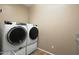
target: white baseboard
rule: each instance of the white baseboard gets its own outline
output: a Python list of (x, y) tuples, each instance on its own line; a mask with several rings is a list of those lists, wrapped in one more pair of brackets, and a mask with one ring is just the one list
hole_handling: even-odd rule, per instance
[(36, 48), (47, 53), (51, 55), (55, 55), (52, 53), (47, 51), (40, 48)]

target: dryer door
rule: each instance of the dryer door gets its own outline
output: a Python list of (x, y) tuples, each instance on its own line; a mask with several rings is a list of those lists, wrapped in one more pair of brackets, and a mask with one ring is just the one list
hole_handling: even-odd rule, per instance
[(19, 45), (24, 42), (27, 35), (27, 32), (24, 27), (19, 26), (17, 27), (13, 27), (7, 34), (7, 38), (8, 42), (12, 44), (13, 45)]
[(29, 35), (31, 39), (31, 40), (35, 40), (38, 36), (38, 28), (34, 27), (32, 27), (29, 33)]

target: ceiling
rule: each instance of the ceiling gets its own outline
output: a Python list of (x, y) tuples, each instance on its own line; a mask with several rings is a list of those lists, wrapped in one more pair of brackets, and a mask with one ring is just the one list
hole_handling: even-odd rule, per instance
[(35, 4), (23, 4), (24, 6), (29, 7), (33, 6)]

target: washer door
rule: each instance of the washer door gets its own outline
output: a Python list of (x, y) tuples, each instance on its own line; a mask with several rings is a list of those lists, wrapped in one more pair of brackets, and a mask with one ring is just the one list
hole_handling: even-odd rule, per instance
[(29, 38), (30, 36), (31, 40), (35, 40), (38, 36), (38, 29), (36, 27), (32, 27), (29, 33)]
[(25, 30), (26, 29), (20, 26), (16, 27), (13, 27), (7, 34), (7, 38), (8, 42), (12, 44), (13, 45), (19, 45), (24, 42), (25, 39), (27, 35), (27, 31)]

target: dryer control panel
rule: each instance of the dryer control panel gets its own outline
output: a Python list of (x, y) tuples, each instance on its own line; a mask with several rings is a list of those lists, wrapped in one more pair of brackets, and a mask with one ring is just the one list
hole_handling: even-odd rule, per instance
[(12, 22), (8, 21), (4, 21), (5, 24), (12, 24)]

